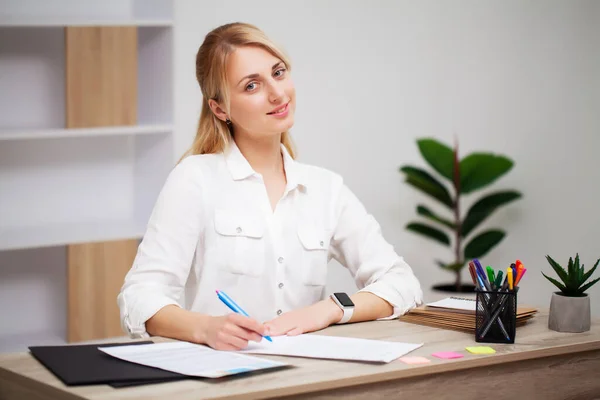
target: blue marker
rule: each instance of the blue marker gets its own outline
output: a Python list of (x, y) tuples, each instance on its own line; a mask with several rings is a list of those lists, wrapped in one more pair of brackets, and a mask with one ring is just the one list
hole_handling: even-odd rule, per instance
[[(228, 307), (234, 312), (243, 315), (247, 317), (249, 317), (249, 316), (241, 307), (236, 304), (234, 300), (229, 297), (225, 292), (217, 290), (216, 292), (218, 296), (219, 299)], [(262, 336), (268, 341), (272, 342), (272, 340), (270, 336)]]
[(483, 286), (486, 290), (491, 291), (491, 286), (488, 281), (487, 278), (486, 274), (478, 259), (473, 259), (476, 269), (476, 271), (481, 278), (484, 284)]

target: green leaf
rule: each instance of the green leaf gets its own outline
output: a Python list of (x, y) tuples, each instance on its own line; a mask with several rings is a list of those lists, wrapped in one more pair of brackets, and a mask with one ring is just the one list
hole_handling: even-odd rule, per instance
[(451, 209), (453, 206), (453, 202), (447, 189), (435, 178), (425, 171), (419, 168), (410, 166), (406, 166), (399, 169), (406, 175), (405, 181), (409, 184), (436, 199)]
[(497, 230), (490, 230), (481, 233), (475, 237), (465, 246), (464, 253), (464, 258), (467, 259), (481, 258), (486, 254), (494, 247), (504, 238), (505, 234), (503, 231)]
[(469, 209), (462, 225), (461, 233), (463, 237), (465, 237), (482, 222), (494, 212), (498, 208), (521, 197), (521, 193), (514, 191), (503, 191), (490, 194), (482, 198), (478, 201)]
[(567, 288), (559, 282), (554, 279), (549, 277), (542, 272), (543, 276), (547, 279), (563, 292), (567, 292)]
[(586, 283), (584, 282), (587, 281), (596, 269), (600, 262), (600, 259), (598, 259), (596, 263), (592, 269), (585, 273), (582, 277), (580, 281), (580, 284)]
[(451, 263), (446, 266), (445, 269), (453, 271), (459, 271), (463, 268), (465, 264), (463, 263)]
[(567, 273), (562, 266), (553, 259), (548, 255), (547, 254), (546, 258), (548, 262), (566, 286), (568, 282), (568, 277)]
[(447, 234), (435, 228), (425, 224), (419, 223), (411, 223), (406, 226), (406, 229), (422, 235), (439, 242), (446, 245), (450, 245), (450, 240)]
[(579, 289), (579, 290), (582, 294), (593, 285), (599, 281), (600, 281), (600, 278), (598, 278), (594, 280), (589, 282), (589, 283), (585, 285), (580, 288)]
[(441, 175), (451, 181), (453, 180), (453, 150), (449, 147), (442, 143), (441, 143), (434, 139), (427, 138), (418, 140), (417, 143), (421, 154), (428, 164)]
[(448, 220), (443, 218), (436, 215), (429, 209), (426, 206), (422, 205), (418, 205), (417, 208), (417, 214), (439, 223), (453, 230), (455, 229), (455, 224)]
[(569, 260), (568, 270), (569, 274), (568, 278), (569, 278), (568, 284), (566, 285), (569, 289), (573, 290), (577, 290), (580, 286), (577, 279), (579, 266), (579, 256), (577, 253), (574, 261), (574, 263), (572, 259)]
[(514, 163), (506, 157), (489, 153), (474, 153), (467, 156), (460, 161), (461, 181), (461, 193), (468, 193), (484, 187), (492, 183), (510, 170)]
[(456, 272), (461, 270), (464, 267), (465, 263), (451, 263), (447, 264), (439, 260), (436, 260), (436, 263), (442, 268), (447, 270)]

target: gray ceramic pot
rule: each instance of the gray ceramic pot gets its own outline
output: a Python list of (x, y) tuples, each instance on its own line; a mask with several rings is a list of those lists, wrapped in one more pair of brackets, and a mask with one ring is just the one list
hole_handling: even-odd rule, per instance
[(588, 295), (581, 297), (572, 297), (564, 296), (558, 292), (552, 293), (548, 325), (549, 329), (560, 332), (572, 332), (576, 333), (590, 331), (590, 320), (591, 314), (590, 303), (590, 299)]

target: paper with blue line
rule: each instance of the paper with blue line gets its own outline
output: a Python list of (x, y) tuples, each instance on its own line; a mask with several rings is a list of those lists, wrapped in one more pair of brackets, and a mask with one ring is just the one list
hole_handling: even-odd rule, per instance
[(178, 341), (141, 345), (128, 345), (112, 347), (99, 347), (100, 350), (116, 358), (135, 363), (170, 371), (185, 375), (210, 378), (216, 378), (231, 375), (286, 366), (288, 364), (242, 354), (235, 352), (217, 351), (207, 346)]

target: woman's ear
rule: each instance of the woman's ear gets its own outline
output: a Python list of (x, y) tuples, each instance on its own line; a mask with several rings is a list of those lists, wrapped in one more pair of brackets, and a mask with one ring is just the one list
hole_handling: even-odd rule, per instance
[(225, 122), (228, 118), (227, 114), (215, 100), (209, 98), (208, 103), (208, 104), (211, 110), (217, 118)]

